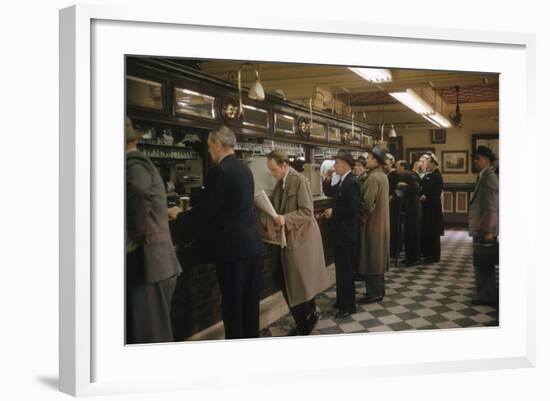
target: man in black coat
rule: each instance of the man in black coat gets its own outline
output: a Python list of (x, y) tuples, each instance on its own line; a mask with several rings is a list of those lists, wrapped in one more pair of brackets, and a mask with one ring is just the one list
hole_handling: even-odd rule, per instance
[(444, 235), (444, 225), (441, 198), (443, 187), (443, 179), (439, 169), (439, 162), (434, 153), (428, 153), (429, 158), (427, 165), (428, 173), (423, 177), (421, 182), (422, 190), (420, 199), (422, 203), (421, 238), (422, 252), (424, 256), (426, 265), (439, 262), (441, 253), (441, 244), (440, 237)]
[(254, 338), (259, 336), (259, 317), (261, 254), (264, 250), (257, 222), (254, 205), (254, 181), (250, 168), (238, 159), (234, 153), (236, 138), (233, 132), (227, 127), (222, 127), (208, 135), (208, 150), (215, 164), (208, 173), (205, 189), (198, 200), (198, 204), (189, 211), (184, 213), (178, 207), (169, 209), (169, 216), (174, 220), (178, 230), (191, 231), (202, 238), (207, 232), (209, 260), (215, 263), (222, 297), (222, 313), (226, 339), (243, 338)]
[(400, 213), (401, 203), (399, 197), (396, 196), (395, 191), (398, 180), (398, 175), (394, 166), (395, 160), (394, 156), (386, 152), (386, 159), (383, 168), (387, 176), (389, 185), (390, 207), (390, 259), (396, 259), (399, 255), (401, 246), (400, 219)]
[(405, 250), (405, 259), (401, 262), (408, 266), (412, 266), (418, 264), (421, 258), (420, 241), (420, 226), (421, 206), (419, 198), (420, 192), (420, 182), (417, 174), (409, 170), (409, 163), (404, 160), (401, 160), (396, 163), (396, 169), (399, 179), (394, 193), (402, 199), (401, 202), (400, 215), (401, 213), (404, 228), (403, 233), (403, 239)]
[(354, 275), (353, 270), (357, 262), (358, 252), (359, 225), (360, 189), (356, 177), (351, 173), (355, 163), (353, 157), (347, 150), (339, 150), (335, 158), (334, 170), (341, 177), (337, 185), (331, 186), (331, 177), (328, 173), (323, 182), (323, 191), (326, 196), (333, 197), (332, 207), (324, 212), (324, 217), (332, 219), (334, 234), (334, 254), (336, 274), (337, 299), (336, 304), (336, 318), (346, 317), (356, 312), (355, 297)]
[(144, 134), (133, 127), (131, 120), (127, 117), (126, 122), (126, 296), (126, 340), (127, 344), (167, 342), (173, 341), (173, 336), (170, 315), (171, 302), (175, 289), (177, 277), (181, 269), (175, 253), (170, 234), (166, 209), (166, 193), (163, 181), (158, 171), (149, 158), (137, 150), (138, 139)]

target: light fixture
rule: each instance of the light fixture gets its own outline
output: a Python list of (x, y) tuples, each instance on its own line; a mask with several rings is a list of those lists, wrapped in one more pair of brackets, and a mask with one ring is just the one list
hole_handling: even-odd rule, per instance
[[(265, 92), (259, 78), (259, 64), (256, 64), (256, 67), (254, 68), (256, 76), (256, 79), (248, 91), (248, 98), (255, 100), (265, 100)], [(238, 74), (239, 105), (239, 115), (242, 115), (243, 111), (242, 92), (242, 79), (241, 79), (243, 67), (246, 65), (252, 65), (249, 63), (244, 63), (239, 67)]]
[(389, 94), (400, 102), (408, 107), (431, 123), (440, 128), (448, 128), (452, 125), (448, 120), (439, 113), (428, 103), (412, 89), (407, 89), (403, 92), (393, 92)]
[(348, 67), (351, 71), (358, 75), (367, 81), (376, 83), (391, 82), (392, 80), (392, 75), (390, 70), (386, 69), (364, 68), (360, 68)]
[(257, 65), (255, 69), (256, 79), (254, 83), (252, 85), (249, 90), (248, 97), (251, 99), (255, 100), (259, 100), (261, 101), (265, 99), (265, 92), (263, 87), (260, 81), (259, 74), (259, 65)]
[(440, 113), (436, 112), (434, 114), (430, 115), (423, 115), (424, 118), (433, 124), (440, 128), (449, 128), (451, 127), (451, 123), (444, 117), (440, 114)]
[(395, 125), (391, 124), (391, 128), (388, 135), (389, 138), (393, 138), (397, 137), (396, 130), (395, 132), (394, 126)]
[(390, 92), (390, 95), (400, 102), (408, 107), (412, 110), (419, 114), (424, 115), (430, 115), (436, 113), (432, 106), (428, 103), (412, 89), (407, 89), (403, 92)]

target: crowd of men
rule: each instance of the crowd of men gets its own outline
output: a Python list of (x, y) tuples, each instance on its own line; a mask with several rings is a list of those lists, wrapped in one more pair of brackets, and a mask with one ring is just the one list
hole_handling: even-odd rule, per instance
[[(222, 314), (226, 338), (253, 338), (259, 336), (259, 317), (261, 254), (265, 251), (258, 225), (254, 203), (254, 181), (250, 168), (235, 156), (236, 137), (228, 127), (222, 127), (208, 134), (208, 151), (215, 165), (208, 172), (204, 190), (195, 206), (186, 212), (178, 207), (167, 209), (165, 189), (158, 171), (147, 157), (136, 149), (141, 134), (127, 118), (126, 125), (127, 160), (126, 281), (126, 336), (128, 344), (173, 341), (170, 310), (176, 279), (181, 270), (170, 238), (169, 219), (180, 231), (208, 239), (208, 260), (215, 264), (222, 301)], [(366, 295), (359, 303), (381, 302), (385, 295), (384, 275), (390, 267), (390, 256), (397, 260), (403, 245), (405, 257), (401, 262), (406, 266), (437, 263), (441, 255), (440, 237), (443, 233), (443, 217), (440, 198), (443, 185), (438, 159), (431, 153), (425, 154), (412, 167), (404, 160), (396, 161), (377, 146), (355, 160), (347, 150), (339, 150), (332, 166), (324, 171), (323, 192), (332, 199), (332, 207), (324, 211), (323, 217), (330, 220), (333, 236), (337, 298), (334, 306), (337, 319), (356, 313), (355, 280), (365, 280)], [(310, 185), (306, 178), (290, 166), (288, 157), (282, 150), (275, 150), (268, 155), (266, 168), (277, 181), (272, 193), (272, 202), (277, 213), (273, 223), (287, 234), (287, 247), (272, 247), (275, 277), (296, 323), (295, 335), (309, 335), (319, 320), (320, 312), (315, 303), (315, 296), (331, 285), (326, 270), (322, 239), (314, 211)], [(478, 303), (495, 303), (497, 299), (494, 250), (498, 248), (498, 180), (491, 164), (495, 157), (488, 148), (479, 147), (474, 161), (481, 171), (472, 201), (470, 219), (470, 233), (474, 238), (474, 258)]]
[[(356, 312), (354, 281), (360, 279), (365, 281), (366, 295), (358, 303), (372, 303), (382, 301), (385, 295), (384, 275), (389, 270), (391, 258), (405, 266), (437, 263), (440, 258), (440, 237), (443, 233), (443, 216), (440, 199), (443, 186), (438, 160), (433, 153), (424, 154), (415, 166), (415, 172), (405, 160), (395, 161), (394, 156), (375, 146), (371, 152), (354, 160), (348, 151), (340, 150), (335, 157), (334, 167), (326, 171), (323, 186), (324, 194), (333, 198), (333, 207), (324, 212), (324, 217), (332, 219), (335, 230), (334, 252), (336, 271), (337, 301), (336, 306), (336, 317), (345, 317)], [(398, 260), (403, 246), (405, 256), (402, 262)], [(333, 178), (335, 174), (341, 178), (335, 183)]]

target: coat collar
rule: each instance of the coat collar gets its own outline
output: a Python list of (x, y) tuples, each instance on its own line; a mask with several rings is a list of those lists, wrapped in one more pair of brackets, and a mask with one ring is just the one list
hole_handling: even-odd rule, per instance
[(276, 210), (282, 212), (286, 206), (288, 197), (289, 187), (291, 186), (295, 176), (299, 174), (299, 173), (295, 171), (292, 167), (290, 167), (287, 175), (285, 185), (283, 189), (283, 180), (278, 180), (278, 181), (273, 192), (274, 196), (273, 197), (273, 204)]
[[(291, 186), (295, 176), (298, 174), (296, 170), (289, 166), (289, 170), (286, 179), (281, 202), (280, 209), (281, 211), (286, 209), (285, 208), (287, 203), (288, 198), (288, 194), (290, 186)], [(282, 187), (282, 179), (280, 182)]]
[(492, 166), (488, 166), (488, 167), (482, 170), (479, 175), (479, 179), (477, 180), (470, 204), (472, 204), (476, 197), (478, 193), (482, 179), (489, 173), (494, 172), (494, 167)]

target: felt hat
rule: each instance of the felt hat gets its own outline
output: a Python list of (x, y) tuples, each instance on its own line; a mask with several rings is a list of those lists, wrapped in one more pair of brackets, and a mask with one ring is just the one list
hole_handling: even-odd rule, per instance
[(359, 163), (363, 165), (363, 167), (366, 167), (366, 158), (363, 156), (361, 155), (356, 158), (358, 159), (355, 159), (355, 163)]
[(489, 147), (485, 146), (478, 146), (474, 155), (474, 159), (477, 156), (483, 156), (487, 158), (492, 162), (496, 160), (496, 157), (493, 152)]
[(386, 157), (387, 159), (386, 153), (383, 149), (376, 146), (371, 150), (371, 152), (374, 158), (378, 161), (380, 165), (383, 165), (385, 163)]
[(354, 167), (354, 162), (355, 164), (353, 157), (349, 151), (342, 149), (340, 149), (334, 157), (334, 159), (340, 159), (348, 163), (353, 170)]

